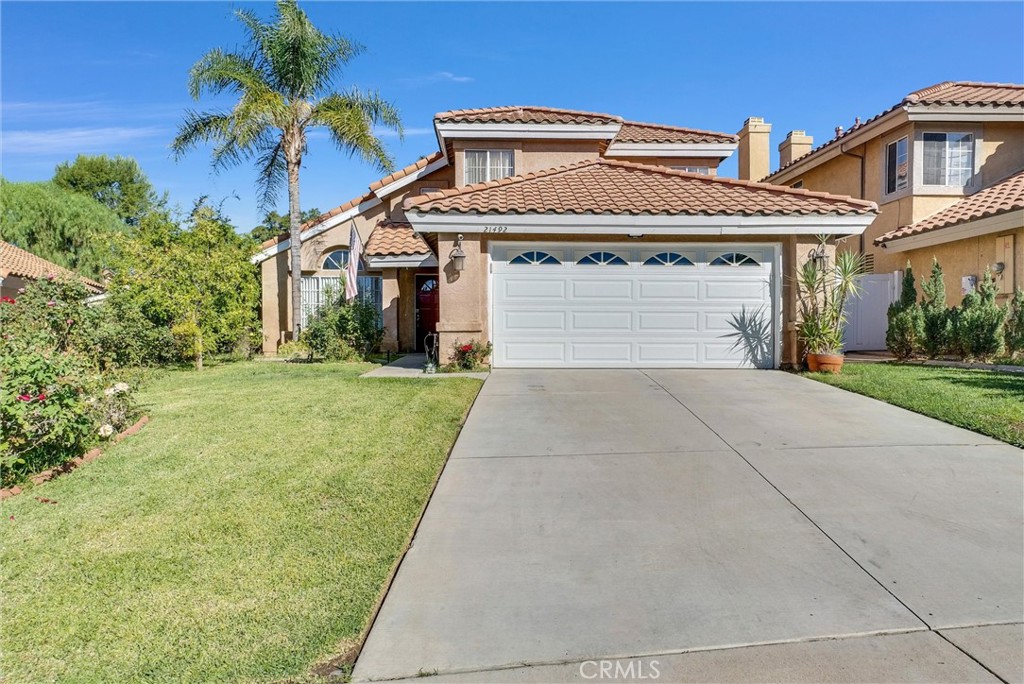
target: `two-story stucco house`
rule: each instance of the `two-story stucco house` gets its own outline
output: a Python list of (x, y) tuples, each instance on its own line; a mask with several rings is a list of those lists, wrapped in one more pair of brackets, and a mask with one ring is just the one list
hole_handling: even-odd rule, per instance
[(844, 194), (878, 203), (879, 215), (858, 240), (848, 240), (846, 244), (865, 253), (877, 274), (901, 270), (908, 261), (919, 276), (928, 273), (935, 258), (943, 267), (951, 303), (959, 301), (960, 287), (977, 281), (988, 268), (994, 273), (1002, 302), (1018, 287), (1024, 287), (1024, 85), (969, 82), (947, 82), (912, 92), (888, 110), (845, 130), (837, 129), (835, 138), (812, 150), (812, 139), (801, 131), (792, 131), (780, 146), (780, 168), (763, 180), (792, 187)]
[[(353, 225), (365, 246), (359, 289), (373, 296), (381, 307), (387, 349), (418, 350), (428, 332), (438, 331), (443, 355), (457, 342), (491, 341), (494, 367), (773, 367), (799, 361), (794, 329), (796, 298), (789, 275), (814, 251), (819, 234), (859, 236), (876, 218), (875, 203), (825, 193), (716, 177), (717, 166), (739, 148), (741, 166), (751, 166), (751, 132), (758, 122), (749, 120), (739, 135), (627, 121), (613, 115), (537, 107), (499, 107), (439, 113), (433, 118), (439, 151), (369, 186), (368, 191), (303, 226), (302, 236), (304, 309), (317, 306), (324, 284), (338, 284)], [(295, 313), (289, 310), (288, 239), (284, 236), (266, 243), (256, 259), (262, 265), (264, 352), (273, 353), (292, 332)]]

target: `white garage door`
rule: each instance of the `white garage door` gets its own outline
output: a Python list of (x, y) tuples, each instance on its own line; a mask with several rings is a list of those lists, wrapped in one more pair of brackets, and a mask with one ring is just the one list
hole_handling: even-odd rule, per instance
[(491, 321), (494, 367), (706, 367), (710, 368), (775, 367), (778, 347), (775, 269), (777, 248), (770, 245), (610, 244), (497, 243), (492, 246)]

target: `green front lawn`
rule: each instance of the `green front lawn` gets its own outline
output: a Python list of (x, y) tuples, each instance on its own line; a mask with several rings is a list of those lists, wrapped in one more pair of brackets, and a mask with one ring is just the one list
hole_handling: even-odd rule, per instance
[(846, 363), (841, 374), (807, 373), (806, 377), (862, 394), (968, 429), (1020, 446), (1024, 447), (1024, 375), (986, 371), (884, 363)]
[(140, 396), (152, 421), (136, 436), (108, 449), (98, 461), (3, 503), (1, 669), (7, 682), (262, 681), (301, 676), (314, 666), (355, 646), (421, 511), (480, 382), (472, 379), (433, 381), (357, 378), (369, 365), (241, 363), (195, 372), (167, 371), (155, 378)]

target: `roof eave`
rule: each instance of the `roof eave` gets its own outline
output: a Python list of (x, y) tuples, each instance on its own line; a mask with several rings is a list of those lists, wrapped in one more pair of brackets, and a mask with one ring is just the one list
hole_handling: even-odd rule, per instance
[(879, 237), (873, 243), (889, 252), (899, 252), (922, 248), (1019, 228), (1024, 225), (1024, 209), (1014, 209), (1002, 213), (946, 226), (934, 228), (922, 232), (901, 237), (889, 237), (891, 233)]
[(668, 157), (691, 158), (714, 158), (725, 159), (731, 156), (737, 149), (737, 143), (620, 143), (613, 142), (608, 147), (603, 156), (610, 157)]

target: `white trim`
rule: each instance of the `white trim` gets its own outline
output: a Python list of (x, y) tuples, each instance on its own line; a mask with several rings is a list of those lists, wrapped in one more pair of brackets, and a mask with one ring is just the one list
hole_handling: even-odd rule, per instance
[(704, 158), (710, 157), (725, 159), (732, 155), (737, 149), (738, 143), (613, 143), (607, 149), (604, 156), (609, 157), (633, 157), (637, 156), (654, 157), (685, 157)]
[[(310, 239), (342, 223), (382, 204), (381, 200), (375, 197), (335, 216), (329, 218), (309, 229), (301, 233), (300, 243), (304, 243)], [(288, 249), (291, 241), (287, 239), (262, 250), (250, 259), (251, 263), (258, 264)]]
[(599, 234), (649, 233), (659, 235), (714, 235), (861, 234), (878, 217), (875, 213), (855, 215), (731, 216), (696, 216), (573, 214), (426, 214), (408, 210), (405, 214), (416, 232), (456, 232), (485, 233), (498, 238), (502, 233)]
[(1012, 106), (980, 105), (929, 105), (907, 107), (908, 117), (911, 121), (920, 122), (1019, 122), (1024, 122), (1024, 107)]
[(435, 129), (444, 148), (443, 138), (448, 137), (463, 139), (595, 139), (601, 140), (614, 138), (621, 127), (621, 123), (607, 124), (532, 124), (510, 123), (436, 123)]
[(432, 253), (425, 255), (395, 255), (366, 257), (367, 269), (398, 268), (438, 267), (438, 262), (436, 258)]
[(446, 157), (443, 157), (430, 163), (423, 168), (373, 191), (374, 195), (381, 199), (402, 188), (407, 186), (423, 177), (449, 165)]
[(933, 230), (922, 234), (909, 236), (888, 241), (880, 244), (882, 248), (891, 252), (899, 252), (951, 242), (978, 236), (1010, 230), (1020, 229), (1024, 224), (1024, 210), (1015, 210), (1000, 215), (982, 218), (957, 225)]

